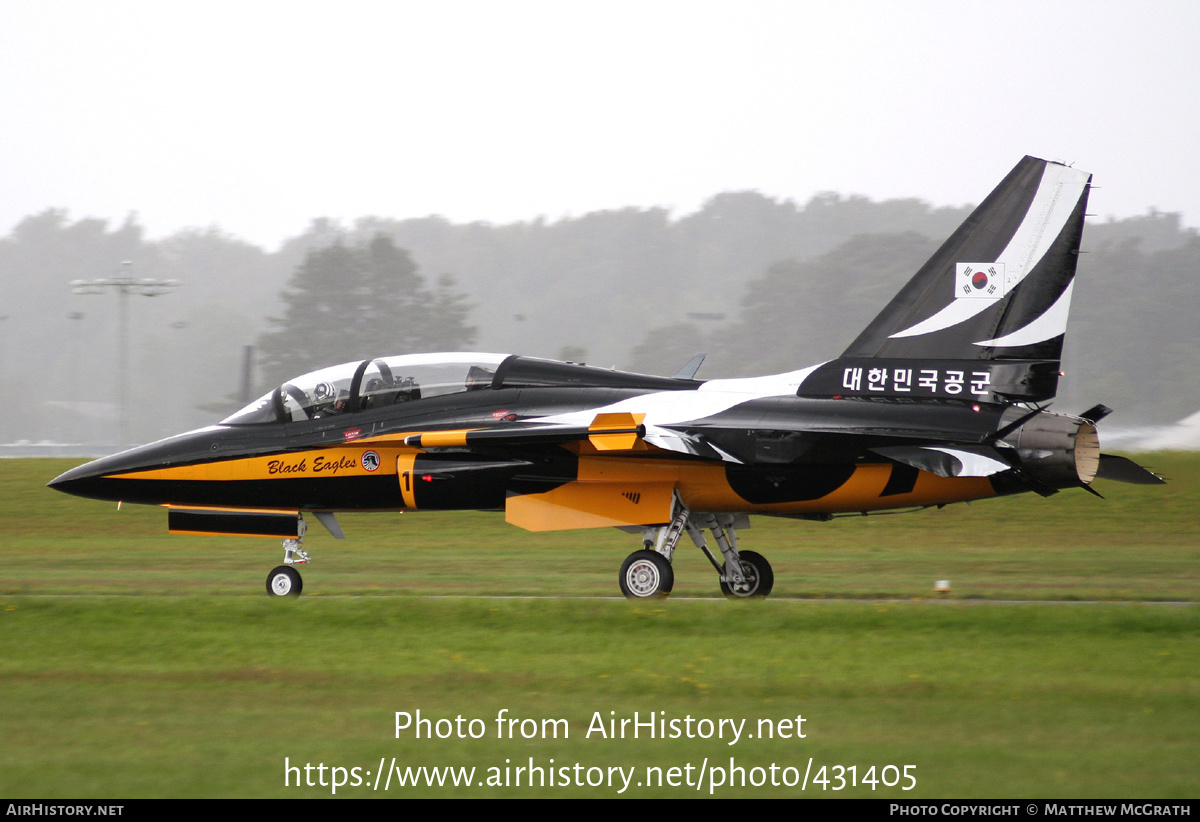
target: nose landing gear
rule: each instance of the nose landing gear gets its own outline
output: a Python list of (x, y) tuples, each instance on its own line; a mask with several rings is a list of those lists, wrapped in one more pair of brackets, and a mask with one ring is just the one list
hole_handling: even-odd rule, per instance
[(285, 553), (284, 564), (276, 567), (269, 574), (266, 583), (267, 594), (274, 597), (295, 597), (300, 595), (303, 587), (302, 575), (292, 566), (300, 564), (308, 564), (311, 560), (309, 555), (301, 546), (301, 541), (306, 531), (306, 523), (301, 518), (298, 523), (298, 538), (282, 540)]

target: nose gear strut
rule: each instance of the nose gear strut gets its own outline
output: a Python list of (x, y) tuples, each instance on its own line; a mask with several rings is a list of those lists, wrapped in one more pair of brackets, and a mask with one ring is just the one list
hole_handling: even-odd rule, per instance
[(302, 539), (307, 529), (306, 523), (301, 517), (297, 523), (297, 537), (284, 539), (282, 543), (284, 550), (284, 564), (273, 569), (267, 577), (266, 588), (269, 595), (278, 597), (299, 596), (302, 590), (303, 582), (300, 574), (293, 566), (311, 562), (310, 556), (302, 547)]

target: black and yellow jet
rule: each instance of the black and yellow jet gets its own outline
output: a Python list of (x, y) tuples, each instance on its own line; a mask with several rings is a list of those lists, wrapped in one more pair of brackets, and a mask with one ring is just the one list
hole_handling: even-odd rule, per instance
[[(736, 533), (753, 513), (822, 520), (841, 514), (923, 507), (1030, 491), (1045, 495), (1105, 478), (1148, 484), (1162, 480), (1126, 459), (1101, 454), (1095, 424), (1110, 411), (1101, 404), (1076, 416), (1048, 413), (1043, 404), (1055, 395), (1091, 175), (1056, 163), (1025, 157), (838, 359), (794, 371), (759, 378), (695, 380), (700, 356), (671, 379), (527, 357), (472, 353), (401, 355), (333, 366), (288, 381), (221, 423), (88, 463), (54, 479), (50, 487), (79, 496), (167, 506), (171, 532), (283, 537), (286, 563), (270, 571), (266, 590), (276, 596), (300, 594), (306, 512), (341, 537), (334, 512), (467, 509), (504, 510), (507, 522), (534, 531), (614, 526), (641, 535), (644, 547), (628, 556), (619, 573), (620, 588), (628, 598), (663, 597), (673, 589), (672, 552), (685, 531), (713, 564), (725, 594), (738, 597), (766, 596), (774, 585), (771, 567), (760, 554), (739, 549)], [(718, 561), (703, 533), (708, 530), (723, 557)]]

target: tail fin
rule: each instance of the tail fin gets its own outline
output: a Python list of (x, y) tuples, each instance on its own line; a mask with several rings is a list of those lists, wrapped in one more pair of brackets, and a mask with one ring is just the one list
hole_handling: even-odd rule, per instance
[(1054, 397), (1091, 176), (1064, 165), (1025, 156), (837, 360), (822, 365), (805, 380), (799, 392), (803, 396), (953, 397), (998, 402), (1043, 400)]

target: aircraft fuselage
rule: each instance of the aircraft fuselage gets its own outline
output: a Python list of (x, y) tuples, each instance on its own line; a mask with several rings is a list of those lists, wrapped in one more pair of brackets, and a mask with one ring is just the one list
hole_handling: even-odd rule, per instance
[(405, 439), (419, 433), (492, 429), (505, 420), (515, 434), (538, 420), (588, 412), (630, 401), (651, 405), (645, 389), (592, 387), (479, 390), (443, 398), (276, 425), (214, 425), (104, 458), (64, 474), (52, 484), (58, 490), (98, 499), (163, 505), (320, 511), (387, 510), (504, 509), (508, 498), (523, 493), (543, 493), (569, 483), (628, 484), (632, 490), (647, 483), (671, 485), (691, 510), (817, 515), (947, 503), (993, 496), (1019, 489), (987, 477), (943, 477), (880, 457), (869, 448), (895, 443), (898, 431), (915, 446), (946, 441), (979, 441), (999, 428), (1003, 408), (964, 402), (957, 404), (787, 397), (729, 398), (728, 407), (708, 418), (672, 423), (671, 429), (698, 436), (727, 455), (722, 461), (651, 446), (616, 456), (596, 449), (587, 442), (529, 444), (515, 456), (510, 446), (426, 450), (405, 445)]

